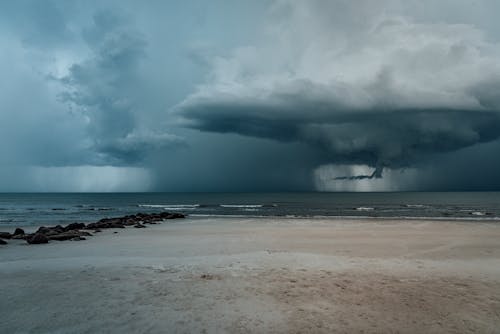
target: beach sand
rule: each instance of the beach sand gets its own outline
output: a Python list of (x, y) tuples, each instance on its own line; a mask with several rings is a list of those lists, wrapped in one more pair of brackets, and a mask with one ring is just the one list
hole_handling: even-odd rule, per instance
[(52, 242), (46, 245), (28, 245), (23, 241), (10, 240), (8, 246), (0, 246), (0, 333), (444, 333), (500, 333), (500, 223), (449, 221), (252, 218), (190, 218), (171, 221), (144, 229), (106, 230), (85, 241)]

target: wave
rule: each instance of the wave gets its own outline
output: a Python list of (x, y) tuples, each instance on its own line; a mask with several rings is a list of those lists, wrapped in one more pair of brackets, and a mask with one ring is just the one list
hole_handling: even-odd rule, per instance
[(424, 208), (428, 206), (421, 204), (420, 204), (406, 204), (405, 206), (408, 208)]
[(277, 207), (277, 204), (137, 204), (138, 207), (154, 208), (173, 209), (185, 209), (208, 208), (225, 208), (246, 209), (251, 209), (268, 208)]
[(372, 207), (359, 207), (354, 210), (361, 211), (371, 211), (376, 210)]
[(338, 216), (330, 215), (312, 215), (300, 214), (292, 215), (294, 214), (280, 215), (271, 215), (229, 214), (217, 213), (219, 214), (191, 214), (190, 217), (195, 218), (256, 218), (279, 219), (326, 219), (339, 220), (343, 219), (348, 220), (378, 220), (382, 221), (399, 220), (445, 221), (463, 221), (486, 222), (500, 222), (500, 216), (492, 216), (484, 217), (480, 216), (470, 217), (453, 217), (431, 216), (362, 216), (336, 215)]
[(482, 216), (486, 215), (486, 213), (478, 211), (473, 211), (475, 212), (471, 212), (470, 214), (476, 216)]
[(178, 208), (187, 207), (198, 207), (201, 205), (197, 204), (140, 204), (137, 206), (142, 207), (150, 207), (154, 208), (173, 207), (180, 207)]
[(264, 206), (261, 204), (221, 204), (220, 207), (229, 208), (261, 208)]
[(141, 207), (152, 208), (160, 208), (166, 210), (194, 210), (201, 206), (198, 204), (140, 204), (137, 206)]

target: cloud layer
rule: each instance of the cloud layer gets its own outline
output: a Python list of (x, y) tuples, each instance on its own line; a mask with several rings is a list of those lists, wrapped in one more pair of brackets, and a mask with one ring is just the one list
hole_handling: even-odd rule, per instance
[(496, 0), (354, 0), (316, 1), (266, 0), (239, 2), (190, 0), (178, 3), (153, 0), (146, 5), (132, 0), (112, 0), (102, 1), (25, 0), (0, 2), (0, 171), (0, 190), (144, 190), (167, 191), (353, 190), (500, 190), (500, 159), (496, 158), (500, 149), (500, 25), (497, 18), (500, 6)]
[(327, 4), (323, 2), (284, 2), (277, 3), (273, 9), (265, 40), (261, 44), (235, 49), (229, 57), (215, 58), (210, 80), (177, 106), (177, 112), (187, 121), (186, 126), (202, 130), (276, 139), (282, 141), (299, 141), (324, 150), (332, 163), (361, 163), (373, 167), (411, 167), (440, 153), (454, 151), (497, 139), (500, 135), (500, 100), (498, 80), (500, 76), (500, 45), (486, 39), (482, 31), (469, 24), (455, 24), (420, 21), (388, 11), (383, 6), (398, 2), (338, 1)]
[(58, 79), (65, 87), (65, 91), (60, 94), (62, 101), (74, 106), (87, 116), (87, 128), (93, 140), (93, 148), (102, 155), (103, 163), (120, 163), (131, 164), (139, 162), (152, 151), (159, 151), (184, 144), (182, 138), (159, 130), (141, 129), (138, 119), (140, 114), (148, 113), (141, 104), (141, 83), (148, 79), (141, 76), (141, 62), (146, 55), (146, 49), (147, 43), (141, 33), (135, 29), (129, 20), (110, 11), (100, 11), (93, 16), (93, 25), (83, 31), (83, 37), (91, 52), (89, 58), (70, 66), (68, 75)]

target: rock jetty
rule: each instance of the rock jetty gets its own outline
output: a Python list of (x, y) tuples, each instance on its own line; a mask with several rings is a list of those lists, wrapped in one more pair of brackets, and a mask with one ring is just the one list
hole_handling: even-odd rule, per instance
[(104, 218), (96, 222), (87, 224), (81, 223), (72, 223), (66, 226), (59, 225), (51, 227), (42, 226), (34, 233), (26, 233), (22, 228), (16, 228), (12, 234), (8, 232), (0, 232), (0, 246), (8, 243), (3, 239), (24, 239), (29, 244), (39, 244), (48, 243), (54, 240), (58, 241), (71, 240), (75, 241), (87, 239), (84, 237), (92, 236), (92, 232), (99, 232), (103, 229), (109, 229), (124, 228), (131, 226), (138, 228), (145, 228), (147, 224), (156, 224), (165, 220), (174, 219), (185, 218), (185, 214), (177, 213), (162, 212), (149, 214), (143, 213), (138, 213), (134, 215), (128, 215), (120, 217)]

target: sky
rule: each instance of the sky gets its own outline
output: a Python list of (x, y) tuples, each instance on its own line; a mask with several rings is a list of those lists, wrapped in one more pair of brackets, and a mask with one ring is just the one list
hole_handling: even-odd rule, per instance
[(500, 11), (500, 2), (493, 0), (332, 0), (180, 1), (84, 0), (9, 0), (0, 2), (0, 191), (413, 191), (500, 190), (500, 23), (495, 15)]

